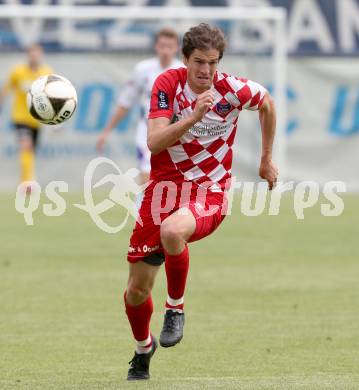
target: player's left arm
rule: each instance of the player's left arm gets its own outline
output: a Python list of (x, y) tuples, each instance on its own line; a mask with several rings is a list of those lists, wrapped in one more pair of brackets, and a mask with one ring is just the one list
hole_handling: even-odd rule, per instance
[(259, 111), (259, 116), (262, 134), (262, 153), (259, 171), (259, 176), (268, 182), (270, 191), (272, 190), (276, 183), (278, 175), (278, 170), (272, 160), (272, 155), (276, 124), (276, 113), (274, 101), (266, 89), (259, 83), (243, 78), (236, 78), (235, 80), (231, 79), (231, 83), (237, 83), (238, 90), (236, 94), (239, 102), (243, 102), (240, 108), (253, 111)]
[(262, 134), (262, 150), (261, 161), (259, 171), (259, 176), (267, 181), (269, 185), (269, 189), (271, 190), (275, 187), (278, 175), (278, 169), (272, 160), (272, 156), (274, 140), (275, 136), (276, 120), (276, 111), (274, 102), (271, 96), (266, 92), (261, 105), (259, 109), (259, 116)]

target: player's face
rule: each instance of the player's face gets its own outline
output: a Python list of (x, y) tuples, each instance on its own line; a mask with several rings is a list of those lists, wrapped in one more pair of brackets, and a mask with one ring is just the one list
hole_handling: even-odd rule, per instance
[(40, 64), (42, 60), (43, 52), (42, 48), (39, 46), (33, 46), (29, 48), (27, 52), (28, 56), (28, 60), (31, 66), (36, 66)]
[(184, 58), (184, 63), (187, 67), (187, 76), (191, 89), (196, 93), (201, 93), (211, 88), (214, 76), (218, 65), (220, 52), (216, 49), (212, 49), (205, 51), (195, 49), (188, 58)]
[(157, 41), (155, 45), (155, 50), (156, 54), (159, 58), (161, 65), (165, 67), (169, 66), (175, 57), (178, 51), (178, 43), (176, 39), (168, 37), (162, 36), (160, 36)]

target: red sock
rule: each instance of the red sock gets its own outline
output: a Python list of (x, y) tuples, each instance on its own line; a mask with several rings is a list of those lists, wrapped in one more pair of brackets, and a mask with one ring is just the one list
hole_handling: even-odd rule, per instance
[(184, 304), (184, 295), (186, 283), (187, 276), (189, 267), (189, 256), (187, 244), (183, 251), (178, 255), (171, 255), (167, 253), (165, 255), (165, 267), (167, 278), (167, 285), (168, 295), (165, 307), (168, 309), (174, 309), (182, 312)]
[(135, 306), (128, 304), (126, 300), (126, 291), (124, 297), (127, 316), (131, 326), (133, 334), (138, 346), (149, 347), (151, 344), (150, 327), (150, 321), (153, 310), (153, 304), (151, 294), (146, 301), (139, 305)]

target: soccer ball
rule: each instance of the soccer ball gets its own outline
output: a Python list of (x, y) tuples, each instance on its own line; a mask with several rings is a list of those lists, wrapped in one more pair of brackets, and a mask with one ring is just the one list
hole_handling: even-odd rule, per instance
[(42, 123), (49, 125), (57, 125), (69, 119), (73, 114), (77, 105), (77, 96), (76, 91), (71, 82), (64, 77), (54, 74), (42, 76), (35, 80), (27, 94), (27, 103), (29, 111), (33, 117)]

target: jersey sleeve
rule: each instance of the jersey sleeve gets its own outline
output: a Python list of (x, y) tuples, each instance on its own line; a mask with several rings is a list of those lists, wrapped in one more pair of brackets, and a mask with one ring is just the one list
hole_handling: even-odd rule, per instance
[(238, 89), (236, 95), (240, 103), (240, 109), (245, 109), (253, 111), (259, 110), (263, 102), (267, 90), (260, 84), (251, 80), (240, 78), (236, 78), (236, 85)]
[(152, 119), (160, 117), (165, 117), (171, 119), (173, 116), (173, 106), (175, 95), (175, 87), (176, 83), (174, 78), (171, 73), (168, 71), (161, 74), (156, 80), (153, 86), (151, 95), (151, 99), (150, 110), (148, 118)]
[(136, 67), (130, 79), (126, 81), (119, 95), (118, 100), (118, 105), (129, 109), (133, 106), (137, 104), (139, 100), (142, 93), (142, 75), (138, 67)]

